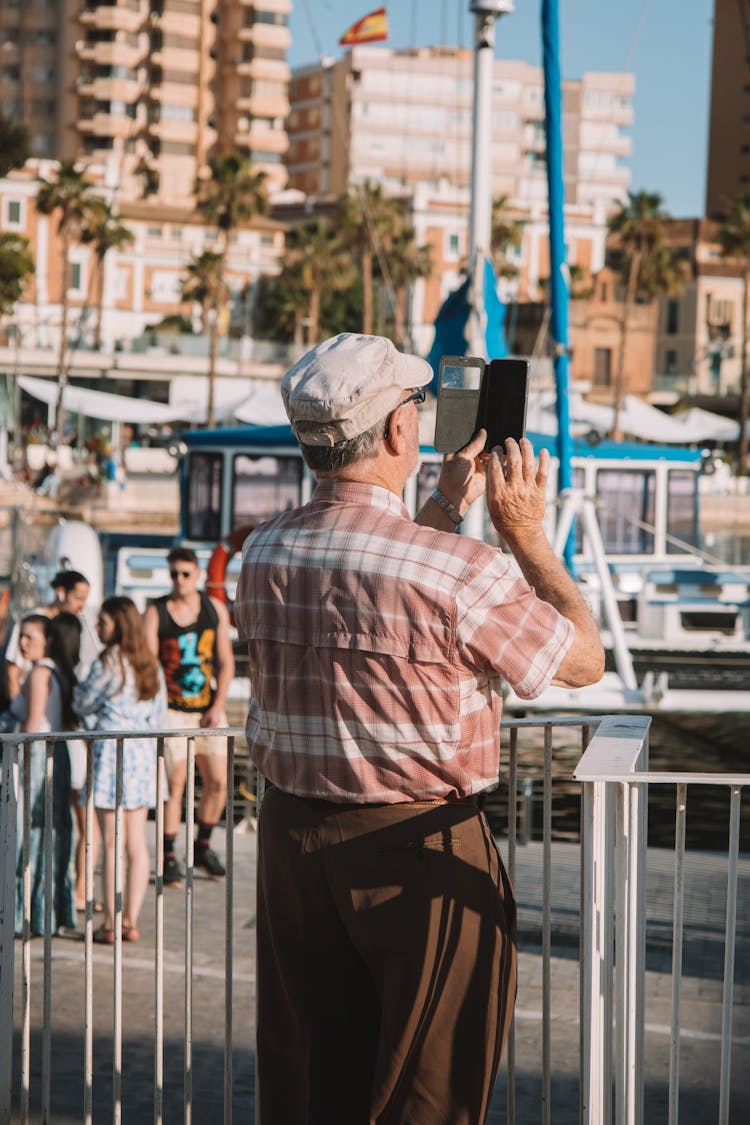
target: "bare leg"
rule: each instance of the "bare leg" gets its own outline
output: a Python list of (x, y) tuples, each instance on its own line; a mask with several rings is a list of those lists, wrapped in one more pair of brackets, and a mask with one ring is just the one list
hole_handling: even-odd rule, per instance
[(96, 812), (99, 824), (103, 848), (103, 885), (105, 912), (103, 926), (108, 929), (114, 929), (115, 899), (115, 810), (97, 808)]
[(169, 795), (164, 805), (164, 835), (176, 835), (179, 830), (182, 814), (182, 803), (187, 777), (187, 761), (182, 761), (173, 762), (168, 772), (168, 787)]
[(150, 872), (150, 861), (146, 836), (146, 826), (148, 810), (144, 808), (124, 810), (125, 841), (128, 863), (127, 867), (124, 921), (132, 927), (137, 928), (139, 915), (148, 884)]
[[(75, 892), (76, 910), (84, 910), (86, 903), (85, 870), (86, 822), (86, 806), (79, 803), (80, 790), (73, 789), (71, 793), (71, 799), (77, 830), (77, 838), (75, 854), (76, 887)], [(95, 871), (99, 851), (100, 835), (97, 818), (95, 817), (93, 823), (92, 845), (93, 857), (93, 866)], [(95, 901), (95, 895), (92, 887), (92, 896)]]
[(221, 755), (196, 755), (196, 761), (202, 778), (202, 789), (198, 812), (198, 821), (205, 824), (216, 825), (222, 816), (226, 800), (226, 782), (227, 760), (226, 755)]

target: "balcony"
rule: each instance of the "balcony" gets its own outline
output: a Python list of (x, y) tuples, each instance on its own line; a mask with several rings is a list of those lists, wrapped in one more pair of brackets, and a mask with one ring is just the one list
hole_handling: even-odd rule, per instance
[[(504, 766), (496, 809), (496, 836), (518, 895), (519, 994), (506, 1056), (492, 1100), (489, 1120), (525, 1121), (576, 1120), (593, 1125), (688, 1121), (747, 1121), (750, 1105), (744, 1058), (750, 978), (750, 859), (740, 851), (741, 797), (750, 775), (654, 773), (648, 770), (648, 717), (588, 717), (504, 720)], [(78, 936), (13, 939), (16, 847), (29, 839), (29, 814), (18, 816), (15, 786), (3, 785), (0, 828), (0, 1005), (15, 1017), (0, 1024), (0, 1120), (55, 1120), (54, 1110), (66, 1120), (221, 1120), (253, 1120), (254, 1061), (255, 795), (247, 787), (241, 727), (226, 730), (229, 739), (226, 829), (213, 837), (229, 872), (225, 883), (212, 883), (193, 868), (195, 758), (190, 740), (184, 844), (187, 866), (184, 889), (163, 888), (163, 783), (161, 768), (149, 841), (155, 876), (142, 917), (143, 939), (137, 948), (122, 942), (122, 910), (117, 915), (113, 949), (93, 946), (94, 857), (87, 853), (87, 913)], [(710, 786), (727, 813), (724, 853), (693, 853), (685, 847), (686, 822), (696, 785)], [(674, 792), (674, 847), (646, 848), (646, 793), (656, 790)], [(575, 791), (581, 793), (581, 841), (561, 838), (554, 810)], [(2, 777), (12, 777), (14, 758), (26, 755), (35, 736), (2, 735)], [(122, 840), (117, 836), (115, 868), (116, 892), (123, 887)], [(572, 779), (557, 760), (574, 761), (583, 749)], [(43, 750), (51, 775), (54, 735)], [(51, 857), (52, 834), (37, 828)], [(85, 811), (90, 826), (95, 812), (90, 796)], [(124, 737), (118, 732), (120, 768)]]

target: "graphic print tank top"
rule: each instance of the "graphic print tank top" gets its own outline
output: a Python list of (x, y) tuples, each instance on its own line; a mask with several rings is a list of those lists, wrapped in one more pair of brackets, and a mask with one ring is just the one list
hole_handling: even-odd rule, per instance
[(169, 709), (187, 712), (203, 712), (210, 707), (213, 697), (212, 683), (218, 614), (208, 596), (201, 592), (198, 618), (193, 622), (182, 627), (172, 617), (167, 608), (168, 594), (153, 601), (158, 613), (159, 659), (165, 676)]

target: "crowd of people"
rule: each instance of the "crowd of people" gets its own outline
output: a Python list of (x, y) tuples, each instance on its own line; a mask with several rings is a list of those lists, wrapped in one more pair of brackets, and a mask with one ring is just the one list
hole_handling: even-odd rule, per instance
[[(139, 733), (122, 739), (121, 800), (126, 868), (122, 920), (123, 941), (140, 940), (139, 917), (151, 873), (146, 829), (149, 811), (155, 808), (157, 788), (157, 742), (151, 731), (226, 725), (225, 703), (234, 668), (226, 607), (197, 589), (201, 571), (194, 550), (177, 546), (168, 555), (173, 589), (141, 615), (130, 597), (107, 597), (99, 608), (94, 632), (85, 610), (91, 587), (86, 577), (77, 570), (62, 570), (52, 579), (53, 601), (26, 614), (10, 630), (4, 642), (3, 683), (7, 704), (1, 729), (30, 734), (121, 731)], [(105, 945), (115, 943), (115, 819), (119, 743), (116, 738), (62, 738), (54, 742), (42, 737), (27, 743), (19, 757), (16, 933), (22, 934), (26, 913), (32, 936), (45, 932), (45, 797), (51, 755), (52, 871), (51, 932), (73, 932), (88, 904), (103, 917), (93, 939)], [(196, 761), (202, 780), (194, 863), (212, 878), (224, 878), (226, 870), (210, 844), (211, 832), (223, 813), (226, 794), (226, 738), (195, 735)], [(188, 735), (176, 735), (165, 739), (166, 795), (164, 825), (164, 884), (177, 885), (185, 876), (175, 851), (186, 782)], [(86, 885), (86, 798), (90, 785), (95, 813), (91, 843), (94, 867), (102, 846), (102, 901)], [(30, 903), (24, 904), (24, 868), (29, 868)], [(24, 854), (24, 800), (28, 801), (28, 842)], [(87, 777), (88, 741), (91, 745), (92, 773)]]

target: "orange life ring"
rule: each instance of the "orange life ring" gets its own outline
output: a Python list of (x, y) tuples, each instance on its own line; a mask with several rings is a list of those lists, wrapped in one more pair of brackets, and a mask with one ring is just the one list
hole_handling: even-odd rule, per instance
[(226, 605), (229, 612), (230, 620), (234, 625), (233, 614), (233, 604), (227, 593), (226, 586), (226, 573), (229, 561), (236, 552), (240, 550), (247, 536), (255, 529), (255, 525), (247, 525), (232, 532), (215, 546), (208, 563), (206, 571), (206, 591), (209, 596), (214, 598)]

